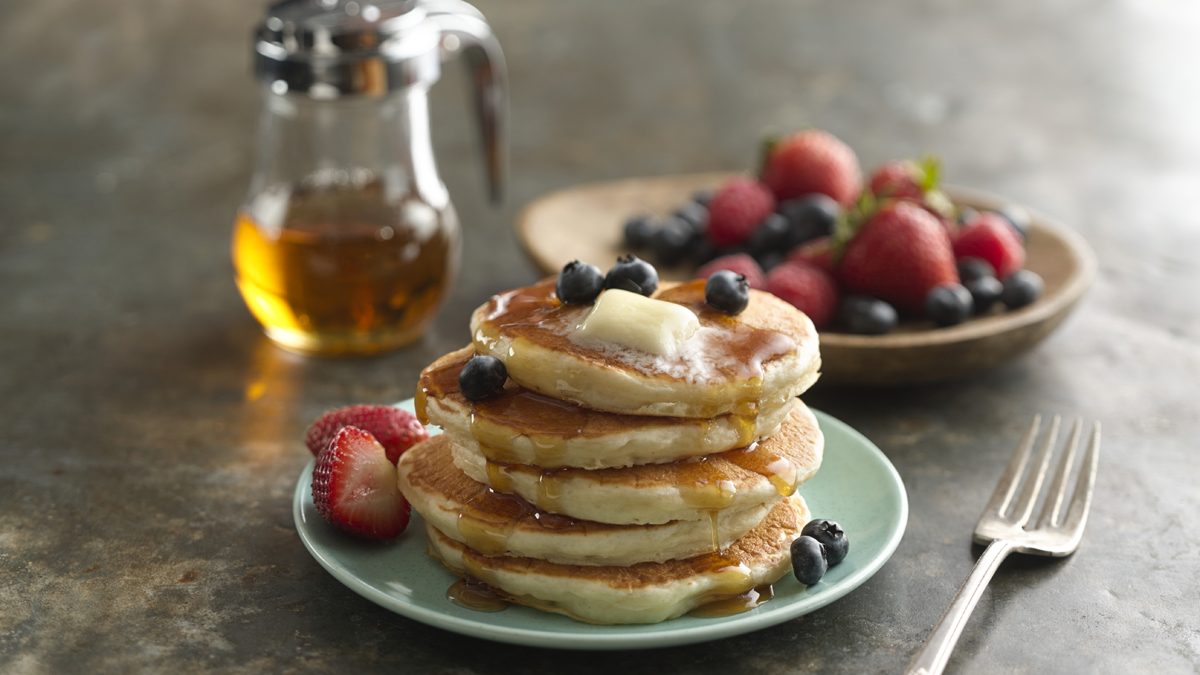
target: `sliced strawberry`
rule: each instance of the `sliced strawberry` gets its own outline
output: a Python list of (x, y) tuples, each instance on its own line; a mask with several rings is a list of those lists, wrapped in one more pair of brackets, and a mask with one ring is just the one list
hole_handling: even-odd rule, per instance
[(980, 258), (991, 264), (995, 270), (997, 278), (1002, 280), (1023, 266), (1025, 258), (1025, 252), (1018, 232), (1006, 219), (996, 213), (984, 211), (979, 213), (962, 228), (954, 243), (955, 258), (974, 257)]
[(331, 411), (325, 414), (310, 426), (306, 438), (306, 445), (314, 455), (319, 455), (338, 431), (347, 426), (354, 426), (369, 432), (384, 446), (389, 460), (395, 464), (404, 451), (416, 443), (429, 437), (428, 432), (412, 413), (390, 406), (374, 405), (357, 405)]
[(381, 540), (392, 539), (404, 531), (410, 521), (411, 509), (398, 487), (397, 469), (389, 460), (383, 447), (369, 432), (348, 425), (337, 432), (325, 450), (319, 455), (313, 472), (312, 485), (313, 501), (319, 513), (331, 524), (362, 538)]

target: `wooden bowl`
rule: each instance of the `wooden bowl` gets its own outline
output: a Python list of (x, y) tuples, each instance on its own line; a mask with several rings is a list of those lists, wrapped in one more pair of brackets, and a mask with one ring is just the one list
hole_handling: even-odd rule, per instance
[[(821, 332), (822, 382), (855, 385), (890, 385), (932, 382), (964, 376), (988, 369), (1032, 348), (1064, 320), (1091, 284), (1098, 266), (1089, 245), (1076, 232), (1032, 210), (1032, 223), (1026, 247), (1026, 268), (1040, 274), (1046, 283), (1043, 296), (1033, 304), (1015, 311), (997, 310), (954, 327), (938, 328), (928, 321), (905, 321), (894, 333), (878, 336), (863, 336), (827, 331)], [(535, 265), (545, 274), (556, 274), (569, 261), (579, 259), (607, 269), (619, 255), (631, 252), (623, 246), (623, 224), (628, 217), (641, 211), (664, 215), (684, 204), (696, 190), (717, 186), (731, 174), (714, 173), (629, 179), (585, 184), (550, 193), (530, 203), (518, 216), (517, 234)], [(979, 209), (996, 209), (1010, 201), (978, 190), (948, 187), (944, 189), (955, 203)], [(695, 267), (689, 264), (658, 268), (663, 280), (692, 279)]]

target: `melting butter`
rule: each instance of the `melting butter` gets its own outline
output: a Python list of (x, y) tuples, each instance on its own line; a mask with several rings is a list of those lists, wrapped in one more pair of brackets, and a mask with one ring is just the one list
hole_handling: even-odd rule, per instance
[(634, 293), (618, 289), (609, 289), (600, 295), (591, 311), (577, 327), (570, 339), (577, 344), (600, 347), (612, 345), (634, 349), (660, 356), (672, 356), (700, 328), (699, 320), (693, 312), (678, 304), (653, 299)]

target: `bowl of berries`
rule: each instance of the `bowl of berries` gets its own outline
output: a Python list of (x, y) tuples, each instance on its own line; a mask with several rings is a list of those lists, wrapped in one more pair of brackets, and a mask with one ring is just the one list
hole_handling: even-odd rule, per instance
[(1062, 322), (1087, 290), (1097, 270), (1096, 258), (1083, 238), (1064, 225), (1002, 197), (982, 191), (940, 184), (939, 163), (931, 158), (886, 162), (863, 178), (855, 153), (837, 138), (820, 130), (807, 130), (767, 145), (759, 175), (714, 173), (638, 178), (585, 184), (550, 193), (529, 204), (518, 217), (517, 233), (536, 267), (550, 275), (576, 259), (606, 267), (617, 257), (632, 254), (653, 262), (664, 280), (685, 280), (727, 270), (744, 276), (753, 288), (769, 291), (806, 312), (820, 331), (823, 382), (856, 385), (894, 385), (948, 380), (989, 369), (1033, 348)]

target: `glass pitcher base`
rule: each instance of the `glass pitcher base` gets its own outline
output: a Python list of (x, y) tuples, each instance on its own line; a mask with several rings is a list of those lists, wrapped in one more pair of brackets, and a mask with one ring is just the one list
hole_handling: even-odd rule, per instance
[(360, 356), (376, 354), (410, 345), (422, 337), (426, 329), (426, 324), (402, 330), (383, 330), (366, 333), (347, 334), (343, 333), (319, 333), (303, 332), (267, 326), (264, 327), (264, 333), (274, 344), (287, 351), (307, 356)]

